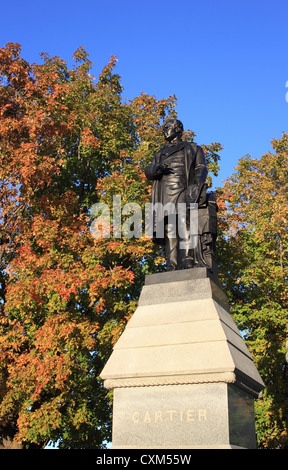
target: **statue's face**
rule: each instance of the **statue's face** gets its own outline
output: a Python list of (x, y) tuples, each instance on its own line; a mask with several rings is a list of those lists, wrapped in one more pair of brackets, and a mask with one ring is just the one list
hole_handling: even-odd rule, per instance
[(179, 135), (179, 130), (176, 122), (172, 121), (168, 121), (168, 122), (164, 124), (163, 129), (163, 134), (166, 140), (170, 142), (171, 141)]

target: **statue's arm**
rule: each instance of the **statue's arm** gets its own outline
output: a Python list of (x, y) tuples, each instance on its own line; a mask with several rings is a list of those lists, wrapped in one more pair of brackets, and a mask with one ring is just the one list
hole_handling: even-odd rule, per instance
[(193, 180), (194, 185), (195, 184), (200, 184), (204, 183), (208, 174), (208, 170), (207, 169), (205, 155), (203, 150), (202, 147), (198, 146), (197, 145), (197, 149), (195, 159), (194, 182)]
[(198, 201), (202, 190), (203, 185), (205, 182), (208, 173), (205, 156), (203, 149), (199, 146), (197, 146), (195, 156), (194, 162), (191, 166), (190, 171), (191, 171), (189, 179), (188, 187), (186, 191), (186, 196), (185, 194), (187, 204), (194, 203)]
[(160, 162), (160, 152), (158, 152), (153, 158), (151, 164), (146, 167), (144, 171), (145, 171), (145, 175), (148, 180), (153, 180), (157, 179), (162, 175), (164, 170), (164, 166)]

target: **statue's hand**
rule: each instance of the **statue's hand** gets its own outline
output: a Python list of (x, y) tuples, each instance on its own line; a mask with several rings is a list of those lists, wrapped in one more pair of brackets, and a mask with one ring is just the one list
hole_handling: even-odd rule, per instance
[(196, 203), (198, 199), (200, 191), (202, 185), (197, 183), (191, 185), (187, 188), (185, 196), (186, 202), (188, 204), (192, 203)]
[(163, 163), (158, 163), (156, 167), (156, 173), (159, 175), (161, 175), (165, 173), (168, 168), (167, 164)]

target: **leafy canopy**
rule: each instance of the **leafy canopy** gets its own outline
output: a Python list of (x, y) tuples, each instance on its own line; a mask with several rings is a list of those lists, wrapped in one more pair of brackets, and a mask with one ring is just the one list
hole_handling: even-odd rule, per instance
[(220, 235), (218, 239), (218, 258), (221, 266), (222, 280), (232, 305), (232, 313), (245, 338), (258, 370), (266, 386), (263, 399), (257, 401), (255, 406), (257, 434), (259, 445), (263, 447), (279, 447), (286, 448), (288, 444), (287, 426), (288, 422), (287, 365), (285, 358), (288, 345), (287, 315), (288, 299), (288, 216), (287, 212), (288, 202), (288, 134), (283, 133), (282, 139), (273, 139), (272, 146), (275, 153), (270, 152), (257, 159), (246, 156), (239, 161), (235, 172), (219, 190), (218, 199), (220, 209)]

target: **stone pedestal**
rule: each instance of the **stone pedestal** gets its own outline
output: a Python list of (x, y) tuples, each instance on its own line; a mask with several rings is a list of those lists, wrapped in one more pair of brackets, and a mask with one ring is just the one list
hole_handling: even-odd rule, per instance
[(113, 352), (101, 374), (105, 387), (114, 389), (112, 448), (154, 448), (158, 449), (217, 448), (256, 448), (253, 401), (263, 389), (264, 385), (250, 354), (230, 314), (226, 296), (218, 283), (204, 267), (182, 271), (162, 273), (147, 276), (139, 301), (139, 305), (115, 347)]

